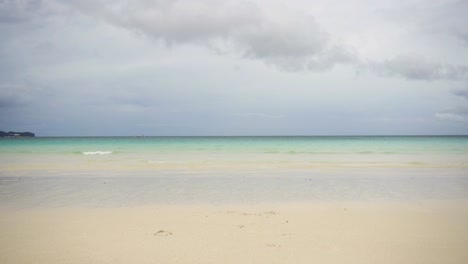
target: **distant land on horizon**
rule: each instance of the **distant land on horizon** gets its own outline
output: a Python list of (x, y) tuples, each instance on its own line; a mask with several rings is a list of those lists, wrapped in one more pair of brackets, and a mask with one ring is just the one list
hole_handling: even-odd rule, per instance
[(29, 132), (16, 132), (10, 131), (8, 132), (0, 131), (0, 137), (35, 137), (35, 133)]

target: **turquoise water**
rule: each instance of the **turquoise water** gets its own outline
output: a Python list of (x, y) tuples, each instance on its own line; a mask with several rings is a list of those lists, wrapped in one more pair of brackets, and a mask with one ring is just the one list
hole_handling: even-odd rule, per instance
[(49, 176), (60, 176), (62, 172), (105, 173), (146, 172), (149, 176), (166, 172), (207, 173), (247, 172), (261, 174), (277, 172), (288, 173), (296, 171), (313, 171), (319, 169), (359, 168), (363, 171), (370, 168), (394, 169), (401, 168), (413, 169), (424, 168), (459, 169), (461, 173), (468, 168), (468, 137), (449, 137), (148, 137), (144, 138), (128, 137), (72, 138), (36, 138), (4, 139), (0, 140), (1, 176), (18, 173), (35, 175), (54, 174)]
[(40, 205), (67, 206), (71, 204), (98, 206), (132, 205), (177, 202), (250, 202), (328, 200), (372, 200), (387, 199), (394, 200), (423, 199), (468, 199), (468, 137), (462, 136), (434, 137), (412, 137), (158, 137), (34, 138), (0, 139), (0, 206), (36, 206)]
[(127, 137), (88, 137), (84, 138), (76, 137), (0, 139), (0, 148), (3, 154), (19, 153), (64, 154), (82, 154), (87, 151), (112, 151), (113, 153), (178, 152), (240, 152), (273, 154), (271, 153), (308, 154), (370, 154), (374, 153), (387, 154), (429, 153), (468, 154), (468, 136), (433, 136), (381, 137), (371, 136), (373, 137), (147, 137), (143, 138)]

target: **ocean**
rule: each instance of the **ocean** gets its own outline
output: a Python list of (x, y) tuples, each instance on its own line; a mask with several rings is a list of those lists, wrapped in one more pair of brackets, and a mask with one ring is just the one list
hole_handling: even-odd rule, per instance
[(37, 205), (56, 206), (73, 204), (99, 206), (161, 203), (198, 202), (202, 203), (233, 202), (252, 203), (274, 201), (341, 200), (418, 199), (468, 199), (468, 136), (325, 136), (321, 137), (293, 136), (287, 137), (68, 137), (6, 138), (0, 139), (0, 206), (33, 206)]

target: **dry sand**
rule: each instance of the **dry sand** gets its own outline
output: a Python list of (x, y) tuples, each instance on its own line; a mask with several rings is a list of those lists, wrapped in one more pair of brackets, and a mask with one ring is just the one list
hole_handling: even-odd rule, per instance
[(444, 263), (468, 263), (468, 207), (466, 202), (450, 203), (398, 204), (372, 203), (320, 203), (277, 205), (233, 206), (160, 206), (140, 208), (116, 208), (94, 209), (85, 208), (39, 209), (0, 212), (0, 264), (41, 263), (219, 263), (412, 263)]

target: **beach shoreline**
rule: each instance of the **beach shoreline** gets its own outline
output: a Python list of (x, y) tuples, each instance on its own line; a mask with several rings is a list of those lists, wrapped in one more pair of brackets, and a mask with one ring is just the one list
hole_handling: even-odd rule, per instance
[(467, 137), (293, 137), (145, 138), (60, 138), (2, 141), (2, 158), (0, 162), (0, 264), (119, 263), (269, 263), (393, 263), (425, 264), (432, 263), (468, 264), (468, 216)]

